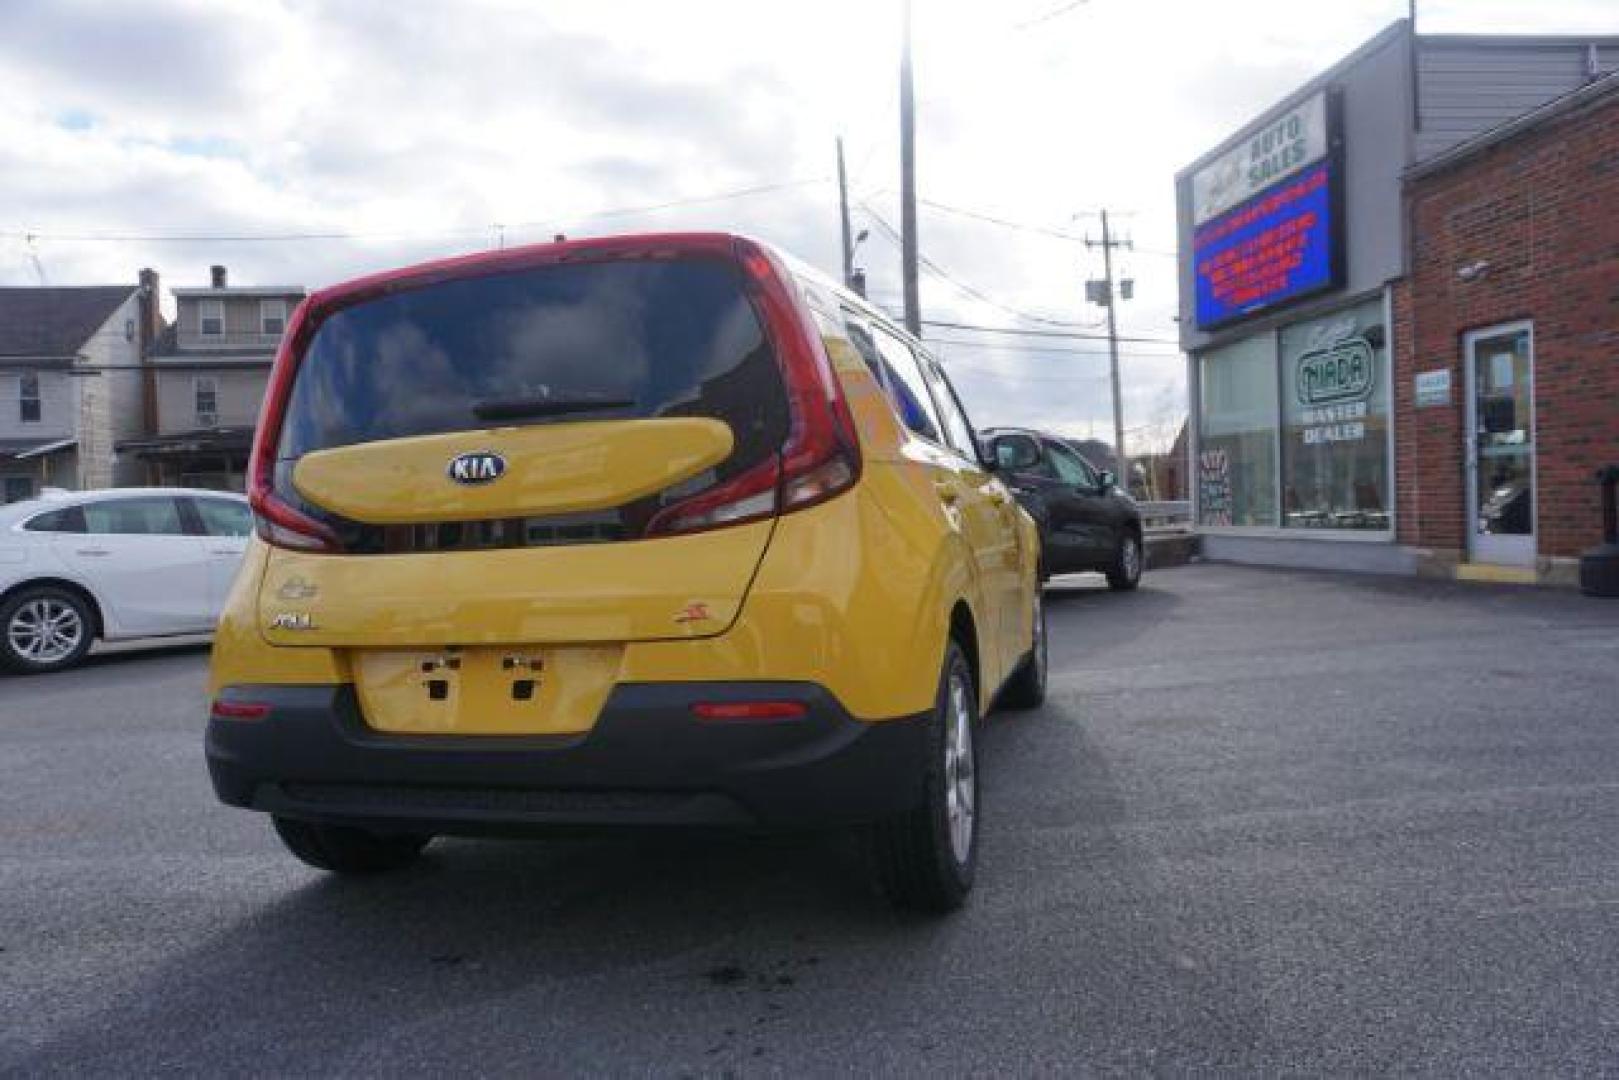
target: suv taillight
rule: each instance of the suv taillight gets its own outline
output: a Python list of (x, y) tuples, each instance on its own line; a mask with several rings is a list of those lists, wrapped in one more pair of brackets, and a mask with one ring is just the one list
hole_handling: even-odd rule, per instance
[(814, 505), (850, 488), (860, 478), (861, 460), (852, 416), (813, 319), (796, 294), (789, 272), (770, 251), (752, 241), (737, 239), (735, 250), (750, 298), (764, 326), (780, 366), (791, 419), (788, 437), (778, 454), (722, 484), (662, 509), (645, 527), (648, 535), (690, 532), (749, 521)]
[(285, 502), (275, 492), (276, 450), (299, 359), (312, 329), (308, 316), (309, 303), (305, 300), (294, 312), (287, 326), (273, 364), (254, 438), (247, 474), (247, 491), (258, 535), (267, 543), (279, 547), (305, 551), (339, 552), (342, 546), (336, 534), (327, 526)]

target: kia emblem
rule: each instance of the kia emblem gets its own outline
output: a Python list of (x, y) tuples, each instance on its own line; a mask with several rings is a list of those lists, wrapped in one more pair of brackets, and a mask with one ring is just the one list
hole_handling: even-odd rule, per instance
[(447, 475), (454, 482), (465, 485), (480, 485), (492, 482), (503, 476), (506, 470), (506, 461), (501, 455), (487, 450), (460, 454), (450, 461), (447, 468)]

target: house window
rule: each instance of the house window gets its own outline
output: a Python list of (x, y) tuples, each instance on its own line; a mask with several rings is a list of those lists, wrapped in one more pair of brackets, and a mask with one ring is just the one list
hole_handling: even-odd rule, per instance
[(39, 377), (36, 373), (23, 373), (19, 379), (19, 420), (23, 423), (40, 423), (42, 415), (41, 391)]
[(217, 380), (213, 377), (196, 377), (194, 381), (194, 397), (196, 422), (199, 427), (212, 427), (218, 423), (217, 391)]
[(201, 301), (199, 306), (200, 324), (200, 334), (206, 336), (224, 336), (224, 305), (223, 300), (215, 299), (206, 299)]
[(273, 300), (262, 300), (260, 304), (261, 334), (268, 336), (279, 336), (284, 332), (286, 320), (286, 301), (278, 298)]

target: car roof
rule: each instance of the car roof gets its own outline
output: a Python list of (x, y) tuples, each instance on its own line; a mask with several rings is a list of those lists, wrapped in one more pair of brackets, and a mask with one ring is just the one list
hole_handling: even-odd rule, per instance
[(675, 250), (710, 253), (731, 251), (737, 241), (744, 241), (769, 250), (790, 274), (872, 317), (878, 318), (909, 341), (932, 353), (926, 344), (908, 333), (893, 317), (822, 271), (775, 244), (745, 233), (732, 231), (695, 231), (622, 234), (562, 240), (478, 252), (412, 264), (340, 282), (315, 291), (305, 301), (312, 312), (327, 312), (392, 291), (407, 289), (438, 282), (557, 264), (604, 255)]
[(218, 498), (246, 504), (246, 497), (238, 493), (218, 490), (168, 487), (123, 487), (80, 491), (49, 491), (33, 498), (0, 506), (0, 522), (10, 522), (31, 516), (36, 513), (58, 508), (90, 504), (125, 498), (159, 496), (180, 496)]
[(1017, 426), (1002, 425), (983, 428), (981, 434), (987, 435), (1002, 434), (1020, 434), (1047, 441), (1054, 441), (1066, 445), (1066, 440), (1057, 435), (1037, 429)]

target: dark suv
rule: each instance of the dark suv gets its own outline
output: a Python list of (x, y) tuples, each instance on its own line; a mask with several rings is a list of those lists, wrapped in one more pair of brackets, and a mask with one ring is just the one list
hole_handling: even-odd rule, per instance
[(1042, 541), (1044, 575), (1089, 571), (1103, 572), (1113, 590), (1130, 590), (1138, 585), (1143, 565), (1143, 536), (1140, 512), (1135, 500), (1117, 486), (1112, 472), (1096, 470), (1086, 459), (1060, 438), (1032, 430), (994, 427), (981, 433), (991, 450), (999, 472), (1012, 489), (1018, 501), (1038, 523)]

